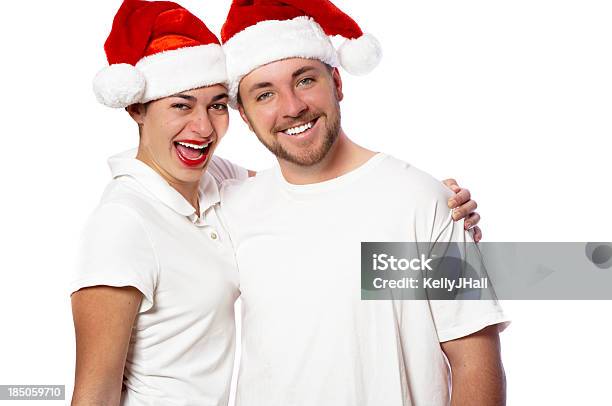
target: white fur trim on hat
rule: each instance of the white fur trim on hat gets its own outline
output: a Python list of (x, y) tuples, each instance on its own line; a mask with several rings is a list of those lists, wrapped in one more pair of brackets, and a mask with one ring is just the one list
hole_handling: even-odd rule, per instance
[(221, 46), (213, 44), (182, 48), (151, 55), (142, 59), (136, 64), (136, 68), (141, 71), (146, 80), (146, 88), (141, 103), (163, 98), (180, 92), (217, 84), (227, 84), (228, 80), (225, 63), (225, 57)]
[(342, 67), (348, 72), (354, 75), (364, 75), (371, 72), (379, 63), (382, 57), (382, 48), (378, 40), (373, 36), (369, 34), (365, 34), (358, 38), (346, 40), (338, 49), (338, 56)]
[(123, 108), (138, 102), (143, 96), (145, 89), (145, 79), (141, 72), (132, 65), (128, 64), (115, 64), (102, 69), (95, 77), (93, 83), (94, 92), (98, 101), (106, 106), (116, 108)]
[(225, 57), (221, 46), (216, 44), (193, 46), (154, 54), (143, 58), (134, 66), (127, 64), (116, 64), (103, 69), (94, 80), (94, 91), (99, 102), (110, 107), (123, 108), (136, 103), (145, 103), (185, 91), (217, 84), (227, 85), (228, 80), (225, 63)]
[(339, 66), (338, 58), (334, 47), (330, 39), (313, 19), (308, 17), (298, 17), (291, 20), (270, 20), (257, 23), (236, 34), (223, 45), (226, 56), (229, 81), (229, 95), (234, 103), (238, 92), (239, 83), (244, 76), (259, 67), (275, 61), (291, 58), (299, 58), (318, 59), (334, 67)]

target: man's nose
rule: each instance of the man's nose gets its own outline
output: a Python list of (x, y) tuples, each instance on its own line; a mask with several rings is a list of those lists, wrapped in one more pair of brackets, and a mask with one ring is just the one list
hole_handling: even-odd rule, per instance
[(304, 112), (308, 110), (308, 105), (299, 97), (293, 92), (286, 92), (281, 101), (283, 110), (284, 116), (293, 118), (300, 117)]

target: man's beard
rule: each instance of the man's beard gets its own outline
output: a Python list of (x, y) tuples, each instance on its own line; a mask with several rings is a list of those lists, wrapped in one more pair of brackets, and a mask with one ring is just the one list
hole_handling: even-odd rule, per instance
[[(332, 120), (329, 116), (320, 116), (319, 119), (326, 117), (326, 122), (324, 136), (322, 144), (314, 148), (305, 148), (297, 153), (292, 153), (286, 150), (276, 139), (269, 142), (255, 132), (258, 138), (267, 149), (274, 154), (277, 158), (300, 166), (307, 167), (315, 165), (321, 162), (327, 155), (336, 141), (340, 131), (340, 125), (341, 119), (339, 105)], [(301, 121), (306, 121), (302, 119)]]

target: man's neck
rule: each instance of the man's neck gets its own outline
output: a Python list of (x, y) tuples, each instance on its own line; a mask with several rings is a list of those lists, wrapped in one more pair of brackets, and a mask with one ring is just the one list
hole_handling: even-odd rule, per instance
[(279, 160), (280, 167), (284, 178), (290, 183), (298, 185), (312, 184), (322, 182), (336, 178), (346, 174), (356, 169), (373, 157), (376, 153), (362, 147), (350, 140), (341, 129), (340, 134), (328, 153), (320, 163), (310, 166), (300, 166), (284, 160)]

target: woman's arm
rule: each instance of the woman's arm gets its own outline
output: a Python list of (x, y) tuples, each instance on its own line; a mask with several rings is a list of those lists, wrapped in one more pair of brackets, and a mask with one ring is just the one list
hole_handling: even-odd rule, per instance
[(470, 190), (460, 187), (455, 179), (447, 179), (441, 182), (455, 193), (448, 201), (448, 207), (453, 209), (453, 220), (458, 221), (465, 218), (464, 226), (466, 230), (473, 229), (474, 234), (473, 235), (474, 240), (477, 244), (482, 238), (482, 230), (477, 225), (480, 221), (480, 215), (475, 211), (478, 205), (475, 201), (471, 199)]
[(131, 287), (120, 287), (96, 286), (79, 290), (72, 295), (72, 308), (76, 337), (76, 361), (75, 384), (72, 400), (72, 406), (91, 405), (119, 405), (120, 400), (124, 368), (132, 329), (143, 295), (138, 289)]

